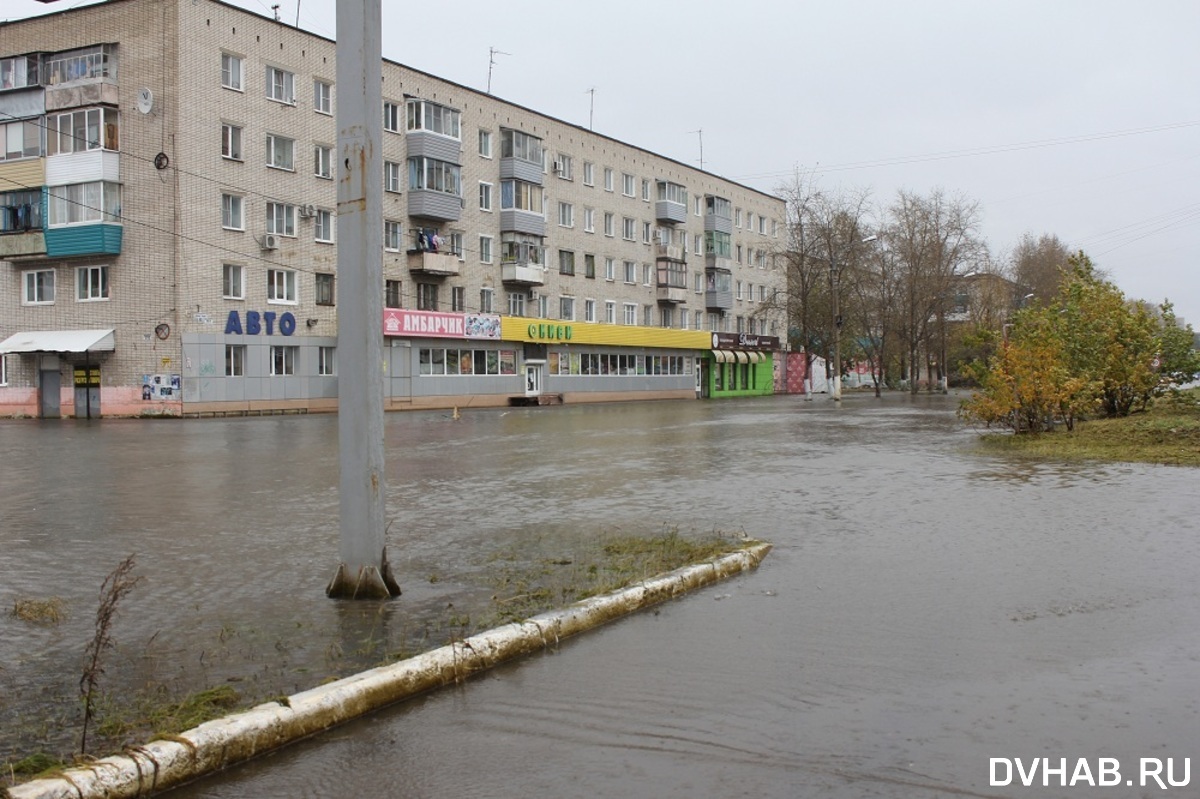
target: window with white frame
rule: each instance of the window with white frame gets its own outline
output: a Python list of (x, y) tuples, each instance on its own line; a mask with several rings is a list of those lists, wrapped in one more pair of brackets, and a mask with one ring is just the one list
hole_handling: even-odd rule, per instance
[(611, 237), (614, 236), (615, 221), (614, 214), (610, 212), (605, 212), (604, 217), (604, 235)]
[(273, 168), (294, 171), (294, 150), (295, 140), (275, 134), (267, 134), (267, 166)]
[(575, 298), (567, 296), (560, 296), (560, 300), (559, 319), (566, 321), (574, 321), (575, 317)]
[(222, 194), (222, 227), (231, 230), (244, 230), (244, 198), (238, 195), (228, 194)]
[(605, 301), (605, 323), (610, 324), (616, 324), (616, 301)]
[(0, 161), (14, 160), (24, 158), (38, 157), (44, 155), (42, 143), (42, 135), (43, 121), (39, 118), (35, 119), (16, 120), (9, 122), (0, 122)]
[(266, 69), (266, 92), (268, 99), (290, 105), (295, 103), (294, 73), (277, 67), (269, 66)]
[(594, 163), (585, 161), (583, 164), (583, 184), (587, 186), (594, 186)]
[(327, 179), (332, 179), (332, 169), (333, 147), (319, 144), (314, 146), (314, 173), (316, 177)]
[(77, 284), (77, 291), (76, 300), (83, 301), (109, 300), (109, 290), (108, 266), (84, 266), (76, 268)]
[(574, 226), (573, 209), (573, 204), (559, 201), (558, 206), (558, 222), (559, 226), (570, 228)]
[(494, 299), (494, 289), (489, 287), (485, 287), (480, 289), (479, 308), (479, 312), (485, 314), (493, 313)]
[(522, 292), (508, 292), (508, 309), (509, 315), (519, 317), (524, 317), (526, 313), (526, 295)]
[(593, 208), (584, 208), (584, 231), (590, 233), (594, 233), (594, 218), (595, 212)]
[(384, 189), (386, 192), (399, 193), (402, 191), (402, 186), (403, 172), (401, 164), (397, 162), (384, 161)]
[(335, 356), (336, 350), (334, 346), (320, 346), (318, 349), (318, 375), (323, 376), (332, 376), (336, 374), (336, 360)]
[(493, 262), (493, 237), (482, 235), (479, 238), (479, 258), (482, 263), (489, 264)]
[(421, 190), (439, 192), (461, 198), (461, 166), (452, 163), (426, 157), (410, 157), (408, 161), (409, 169), (409, 189), (414, 190)]
[(225, 376), (236, 377), (240, 377), (245, 376), (246, 345), (225, 345)]
[(491, 212), (493, 207), (493, 183), (479, 182), (479, 207), (481, 211)]
[(615, 259), (610, 257), (606, 257), (605, 262), (605, 279), (608, 281), (615, 281), (616, 277), (616, 270)]
[(758, 232), (762, 235), (766, 235), (767, 229), (766, 225), (767, 221), (766, 218), (759, 214), (758, 221)]
[(402, 240), (401, 236), (402, 232), (401, 224), (399, 221), (385, 220), (384, 225), (383, 246), (386, 251), (399, 252), (401, 249)]
[(48, 222), (49, 227), (67, 226), (80, 223), (113, 222), (118, 221), (121, 208), (121, 184), (100, 181), (96, 182), (47, 187), (49, 217)]
[(400, 133), (400, 106), (396, 103), (389, 101), (384, 101), (383, 106), (383, 127), (385, 131)]
[(703, 293), (705, 289), (704, 282), (704, 274), (701, 272), (694, 272), (694, 289), (695, 293), (699, 294)]
[(633, 175), (626, 173), (622, 173), (622, 192), (624, 196), (631, 197), (635, 197), (635, 178)]
[(244, 285), (244, 269), (243, 265), (225, 263), (222, 268), (222, 292), (225, 299), (243, 300), (245, 296)]
[(526, 211), (539, 214), (543, 214), (544, 192), (541, 186), (516, 179), (501, 181), (501, 210), (507, 210), (511, 209)]
[(291, 345), (271, 345), (270, 350), (271, 365), (270, 376), (291, 376), (296, 374), (296, 364), (299, 347)]
[(451, 288), (451, 312), (462, 313), (466, 311), (465, 302), (465, 287), (461, 286), (455, 286)]
[(514, 129), (502, 128), (500, 136), (501, 140), (501, 157), (518, 159), (545, 167), (545, 159), (541, 138)]
[(243, 161), (243, 127), (228, 123), (222, 123), (222, 136), (221, 154), (224, 159)]
[(465, 260), (464, 253), (464, 234), (460, 231), (450, 231), (446, 238), (445, 245), (449, 253), (456, 255), (460, 261)]
[(636, 220), (628, 217), (623, 217), (623, 239), (630, 241), (636, 241)]
[(643, 221), (642, 240), (644, 244), (650, 244), (652, 239), (653, 231), (652, 223)]
[(406, 118), (407, 130), (412, 131), (420, 130), (432, 132), (458, 140), (461, 138), (460, 129), (461, 114), (458, 110), (426, 100), (417, 98), (411, 98), (407, 100), (407, 114)]
[(649, 202), (651, 198), (651, 181), (648, 179), (642, 179), (642, 201)]
[(297, 298), (296, 271), (288, 269), (271, 268), (267, 270), (267, 299), (269, 303), (282, 304), (294, 304), (298, 302)]
[(314, 79), (313, 85), (314, 101), (313, 103), (315, 112), (327, 115), (332, 115), (332, 85), (325, 81), (318, 79)]
[(221, 53), (221, 83), (222, 87), (238, 91), (243, 91), (243, 58), (227, 53)]
[(266, 207), (266, 224), (268, 233), (290, 237), (296, 237), (296, 206), (292, 204), (273, 202), (267, 202)]
[(492, 159), (492, 131), (481, 129), (478, 132), (478, 154), (482, 157)]
[(635, 284), (637, 281), (637, 264), (633, 261), (623, 261), (624, 271), (624, 282), (627, 284)]
[(654, 265), (649, 263), (643, 263), (643, 285), (648, 286), (652, 286), (655, 276), (655, 272)]
[(643, 308), (643, 325), (649, 327), (654, 325), (654, 306), (650, 305), (645, 305)]
[(335, 305), (335, 275), (328, 273), (316, 273), (314, 276), (314, 300), (316, 305), (331, 306)]
[(584, 308), (584, 321), (587, 322), (592, 323), (596, 322), (596, 301), (593, 299), (585, 299)]
[(22, 278), (23, 285), (22, 298), (22, 305), (42, 305), (53, 304), (55, 300), (55, 271), (51, 269), (24, 271)]
[(638, 306), (634, 303), (623, 303), (623, 324), (629, 326), (636, 326), (637, 322), (637, 314)]
[(331, 210), (327, 209), (315, 209), (314, 216), (314, 241), (324, 243), (332, 243), (335, 241), (334, 230), (334, 216)]
[(734, 215), (734, 223), (735, 227), (740, 228), (742, 227), (742, 208), (735, 208)]
[(604, 189), (610, 192), (614, 190), (614, 172), (611, 168), (605, 167), (603, 172), (604, 176)]
[(539, 294), (536, 299), (537, 305), (536, 314), (538, 318), (548, 318), (549, 314), (549, 296), (545, 294)]
[(556, 173), (560, 179), (569, 180), (573, 180), (573, 160), (571, 156), (565, 154), (559, 153), (555, 160), (555, 169)]

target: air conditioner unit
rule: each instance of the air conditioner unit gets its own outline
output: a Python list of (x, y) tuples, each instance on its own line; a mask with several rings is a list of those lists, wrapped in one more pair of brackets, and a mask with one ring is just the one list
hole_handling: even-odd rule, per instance
[(563, 171), (563, 162), (557, 160), (553, 162), (553, 169), (556, 174), (561, 174)]
[(537, 300), (538, 294), (536, 290), (532, 288), (528, 290), (528, 300), (532, 302)]
[(264, 235), (261, 244), (262, 250), (276, 250), (278, 247), (278, 235), (269, 233)]
[(308, 204), (300, 206), (299, 211), (301, 217), (306, 219), (315, 216), (316, 210), (314, 205)]

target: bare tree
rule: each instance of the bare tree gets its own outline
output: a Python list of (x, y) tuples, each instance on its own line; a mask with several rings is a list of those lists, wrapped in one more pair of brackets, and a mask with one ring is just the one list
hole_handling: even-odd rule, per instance
[(1017, 297), (1032, 294), (1043, 302), (1049, 302), (1055, 297), (1064, 278), (1067, 263), (1073, 252), (1053, 234), (1044, 234), (1036, 238), (1027, 232), (1017, 244), (1011, 256), (1010, 265), (1011, 277), (1020, 292)]

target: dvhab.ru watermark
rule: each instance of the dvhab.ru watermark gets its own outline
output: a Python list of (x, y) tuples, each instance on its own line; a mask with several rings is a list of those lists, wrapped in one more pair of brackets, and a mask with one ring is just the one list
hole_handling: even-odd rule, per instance
[(1128, 772), (1117, 758), (1080, 758), (1073, 760), (1066, 758), (1034, 757), (1026, 759), (995, 757), (990, 759), (990, 787), (1018, 786), (1031, 787), (1094, 787), (1131, 786), (1167, 789), (1185, 787), (1190, 784), (1190, 758), (1139, 758), (1136, 775), (1131, 768)]

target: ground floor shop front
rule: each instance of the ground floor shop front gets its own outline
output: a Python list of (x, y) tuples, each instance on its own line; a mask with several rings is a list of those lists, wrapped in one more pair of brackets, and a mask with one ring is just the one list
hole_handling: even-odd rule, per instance
[[(748, 396), (775, 393), (775, 339), (672, 329), (555, 321), (504, 316), (387, 309), (382, 320), (385, 409), (393, 410)], [(37, 417), (164, 416), (244, 415), (335, 411), (337, 406), (337, 337), (310, 334), (289, 315), (233, 311), (219, 329), (186, 332), (177, 337), (160, 328), (153, 337), (132, 336), (126, 341), (118, 331), (49, 331), (15, 334), (0, 344), (5, 370), (0, 388), (0, 415)]]

